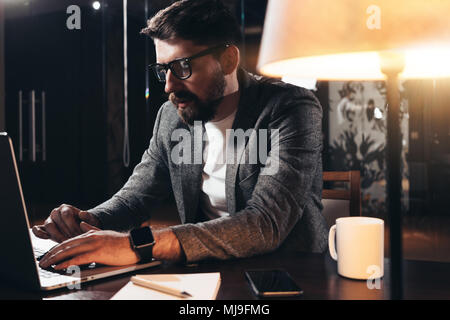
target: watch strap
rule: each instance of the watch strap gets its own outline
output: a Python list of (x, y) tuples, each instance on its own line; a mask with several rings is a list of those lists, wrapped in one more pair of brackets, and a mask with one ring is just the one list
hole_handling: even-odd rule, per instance
[(144, 263), (152, 261), (153, 257), (152, 253), (153, 249), (153, 244), (143, 246), (135, 247), (135, 251), (138, 255), (140, 259), (141, 260), (139, 261)]
[[(151, 229), (150, 227), (144, 227), (132, 230), (129, 235), (129, 240), (132, 248), (137, 255), (140, 261), (144, 263), (152, 261), (153, 257), (153, 251), (154, 241)], [(143, 232), (140, 231), (145, 231), (150, 233), (149, 242), (145, 243), (139, 234)]]

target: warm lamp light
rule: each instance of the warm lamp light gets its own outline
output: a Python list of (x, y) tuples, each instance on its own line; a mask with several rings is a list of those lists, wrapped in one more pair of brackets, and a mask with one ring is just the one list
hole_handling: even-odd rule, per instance
[[(297, 76), (331, 80), (345, 80), (349, 79), (376, 80), (386, 79), (380, 67), (398, 68), (398, 61), (404, 61), (404, 70), (399, 74), (400, 78), (444, 77), (450, 75), (450, 23), (448, 17), (450, 10), (450, 1), (436, 0), (313, 0), (276, 0), (268, 3), (258, 64), (258, 68), (262, 73), (273, 76)], [(397, 56), (397, 60), (384, 59), (393, 54)]]
[[(329, 55), (295, 58), (270, 62), (258, 67), (261, 73), (272, 76), (284, 76), (314, 78), (321, 80), (386, 80), (386, 75), (382, 73), (382, 54), (377, 52), (355, 52)], [(399, 78), (431, 78), (448, 77), (450, 74), (450, 45), (446, 46), (442, 45), (428, 48), (423, 48), (419, 47), (397, 51), (403, 58), (404, 64), (403, 71), (399, 73)]]
[(267, 8), (258, 64), (258, 71), (269, 76), (286, 77), (313, 78), (321, 80), (386, 80), (388, 109), (387, 120), (388, 131), (387, 144), (387, 171), (388, 215), (390, 228), (391, 298), (402, 299), (401, 197), (401, 182), (400, 161), (401, 143), (400, 138), (398, 78), (434, 78), (450, 76), (450, 20), (447, 15), (450, 11), (450, 1), (435, 0), (269, 0)]

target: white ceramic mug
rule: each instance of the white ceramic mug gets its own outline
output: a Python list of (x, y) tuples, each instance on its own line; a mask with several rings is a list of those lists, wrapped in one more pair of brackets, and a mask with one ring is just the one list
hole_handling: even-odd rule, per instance
[(382, 219), (367, 217), (345, 217), (336, 219), (336, 224), (330, 228), (328, 241), (329, 245), (329, 251), (332, 258), (337, 261), (339, 275), (350, 278), (363, 280), (381, 278), (384, 274), (384, 222)]

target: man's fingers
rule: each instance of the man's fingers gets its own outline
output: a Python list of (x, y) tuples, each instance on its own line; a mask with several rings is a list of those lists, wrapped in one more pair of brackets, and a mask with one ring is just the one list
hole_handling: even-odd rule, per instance
[(66, 239), (76, 237), (86, 231), (81, 229), (80, 223), (84, 220), (91, 225), (96, 226), (100, 224), (96, 217), (92, 216), (87, 212), (80, 215), (79, 214), (81, 210), (70, 205), (63, 204), (52, 210), (44, 224), (33, 229), (35, 235), (41, 238), (47, 239), (49, 238), (59, 242), (65, 241)]
[(73, 257), (72, 259), (68, 260), (56, 265), (54, 268), (56, 270), (61, 270), (69, 268), (71, 266), (77, 266), (89, 264), (95, 262), (95, 254), (92, 253), (94, 252), (89, 252)]
[(70, 206), (66, 205), (61, 208), (59, 214), (60, 212), (60, 215), (61, 219), (66, 226), (70, 237), (74, 237), (79, 235), (83, 232), (80, 227), (80, 220), (78, 216), (78, 209), (74, 208)]
[(99, 227), (100, 225), (100, 221), (93, 215), (87, 211), (79, 211), (78, 215), (80, 219), (80, 220), (84, 221), (88, 224), (92, 226)]
[(49, 239), (52, 237), (45, 231), (44, 226), (39, 226), (35, 225), (37, 226), (33, 226), (32, 230), (35, 236), (42, 239)]
[(68, 238), (72, 237), (71, 233), (63, 218), (62, 217), (59, 209), (55, 209), (51, 212), (50, 217), (51, 221), (53, 221), (57, 226), (60, 232), (67, 238)]
[[(91, 230), (76, 237), (68, 240), (54, 247), (40, 260), (39, 264), (43, 269), (53, 265), (57, 266), (56, 269), (64, 269), (71, 265), (81, 265), (95, 262), (110, 265), (125, 265), (135, 263), (139, 260), (136, 254), (130, 246), (128, 234), (111, 231), (95, 231)], [(84, 227), (91, 227), (86, 224)]]
[(68, 237), (63, 234), (58, 228), (58, 227), (55, 223), (51, 221), (47, 221), (45, 225), (45, 231), (49, 234), (51, 239), (59, 243), (65, 241)]
[(83, 236), (70, 239), (54, 247), (46, 253), (39, 263), (42, 268), (46, 268), (59, 262), (66, 260), (75, 256), (91, 250), (91, 241)]
[(80, 227), (83, 232), (93, 231), (97, 231), (102, 230), (98, 228), (83, 221), (80, 223)]

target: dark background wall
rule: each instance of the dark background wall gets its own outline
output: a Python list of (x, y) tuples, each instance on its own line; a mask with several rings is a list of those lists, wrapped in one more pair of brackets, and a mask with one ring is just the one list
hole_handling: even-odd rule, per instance
[[(44, 0), (18, 0), (5, 4), (5, 60), (6, 96), (5, 119), (5, 128), (13, 139), (16, 153), (19, 153), (19, 92), (22, 92), (23, 159), (19, 164), (23, 182), (25, 195), (30, 207), (44, 207), (44, 211), (61, 203), (69, 203), (86, 209), (107, 199), (123, 185), (140, 159), (150, 140), (155, 118), (160, 106), (166, 99), (162, 86), (148, 70), (147, 65), (156, 60), (152, 41), (139, 33), (149, 18), (174, 1), (154, 1), (144, 0), (128, 1), (127, 19), (128, 23), (128, 102), (130, 165), (126, 167), (123, 160), (124, 134), (123, 39), (123, 2), (119, 0), (103, 0), (99, 11), (92, 9), (92, 1)], [(264, 17), (266, 1), (242, 1), (226, 0), (226, 4), (235, 13), (242, 25), (245, 41), (242, 50), (242, 63), (249, 71), (256, 72), (256, 64)], [(36, 111), (37, 157), (36, 162), (29, 161), (30, 147), (30, 94), (33, 89), (36, 95)], [(73, 4), (79, 5), (81, 15), (81, 28), (72, 30), (66, 28), (66, 21), (72, 13), (67, 13), (66, 9)], [(46, 160), (43, 159), (42, 91), (46, 97), (45, 115), (46, 141)]]
[(4, 79), (5, 75), (4, 68), (4, 6), (3, 2), (0, 2), (0, 131), (5, 131), (5, 88)]

